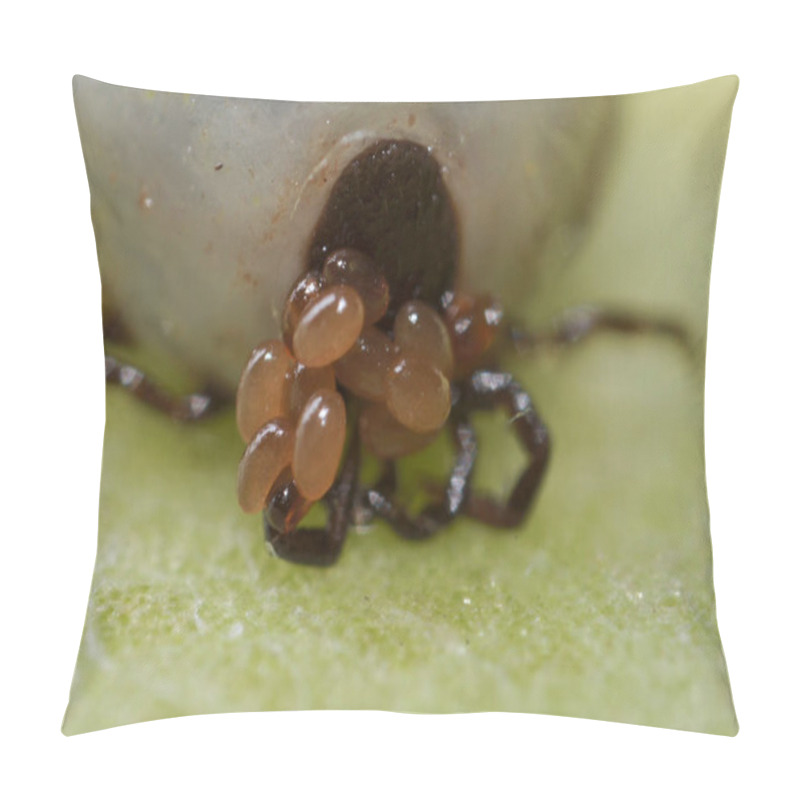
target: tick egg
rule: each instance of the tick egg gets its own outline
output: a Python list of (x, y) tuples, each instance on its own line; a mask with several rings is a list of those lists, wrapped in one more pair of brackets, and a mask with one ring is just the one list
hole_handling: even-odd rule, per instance
[(383, 317), (389, 307), (389, 286), (376, 264), (363, 253), (350, 249), (342, 249), (334, 253), (326, 259), (322, 272), (326, 285), (344, 284), (352, 287), (359, 293), (364, 305), (364, 325), (373, 325)]
[(259, 430), (248, 446), (240, 462), (238, 474), (238, 502), (245, 513), (255, 513), (261, 510), (267, 497), (284, 468), (291, 462), (295, 443), (295, 434), (290, 422), (285, 417), (272, 420)]
[(314, 394), (305, 406), (297, 425), (292, 467), (296, 484), (303, 496), (311, 501), (322, 497), (332, 485), (337, 473), (344, 445), (346, 430), (345, 404), (339, 392), (323, 389)]
[(291, 348), (295, 331), (299, 320), (306, 307), (322, 293), (323, 287), (321, 275), (313, 273), (308, 273), (297, 280), (290, 291), (284, 306), (282, 322), (283, 336), (286, 346)]
[(240, 379), (236, 400), (236, 416), (238, 429), (244, 441), (249, 442), (260, 428), (270, 420), (286, 413), (288, 384), (294, 361), (283, 343), (278, 340), (271, 340), (254, 349)]
[(345, 354), (355, 343), (362, 330), (364, 322), (364, 305), (358, 293), (351, 287), (342, 285), (328, 288), (307, 305), (298, 319), (292, 340), (292, 349), (297, 360), (309, 367), (319, 367), (331, 364)]
[(503, 317), (501, 309), (489, 295), (482, 295), (475, 298), (458, 293), (446, 308), (447, 327), (450, 331), (454, 356), (463, 365), (469, 365), (479, 359), (492, 345)]
[(316, 368), (306, 366), (295, 361), (291, 379), (291, 386), (289, 390), (288, 414), (295, 423), (313, 394), (323, 389), (334, 391), (336, 387), (336, 378), (333, 366), (328, 366)]
[(366, 328), (354, 345), (335, 365), (336, 377), (343, 386), (362, 398), (374, 401), (384, 400), (386, 392), (386, 380), (390, 368), (398, 356), (398, 349), (386, 333), (374, 327)]
[(418, 433), (410, 430), (395, 419), (384, 405), (378, 403), (367, 405), (363, 410), (359, 419), (359, 431), (361, 440), (368, 451), (380, 459), (395, 460), (419, 451), (428, 446), (435, 438), (438, 432), (426, 433)]
[(447, 377), (452, 377), (453, 369), (453, 356), (450, 335), (440, 315), (429, 305), (420, 301), (410, 301), (401, 307), (395, 319), (394, 328), (395, 342), (405, 355), (417, 357), (428, 361)]
[(296, 527), (310, 509), (314, 503), (301, 495), (294, 480), (291, 469), (286, 469), (280, 475), (274, 485), (266, 501), (265, 508), (266, 515), (270, 525), (279, 530), (290, 530)]
[(450, 409), (450, 384), (441, 371), (427, 361), (413, 357), (404, 357), (396, 361), (389, 373), (386, 384), (387, 390), (387, 406), (392, 415), (407, 428), (418, 433), (428, 433), (438, 430), (447, 419)]

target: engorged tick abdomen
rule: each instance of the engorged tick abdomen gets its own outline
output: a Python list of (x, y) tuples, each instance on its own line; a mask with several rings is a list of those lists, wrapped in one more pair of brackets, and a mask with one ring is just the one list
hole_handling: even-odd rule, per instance
[(442, 293), (454, 286), (459, 255), (458, 221), (451, 197), (442, 177), (440, 165), (426, 147), (407, 140), (382, 140), (364, 150), (347, 165), (335, 183), (312, 236), (308, 265), (309, 270), (321, 270), (326, 256), (341, 248), (354, 248), (373, 258), (389, 283), (390, 303), (385, 321), (390, 324), (400, 306), (411, 299), (421, 299), (439, 308)]

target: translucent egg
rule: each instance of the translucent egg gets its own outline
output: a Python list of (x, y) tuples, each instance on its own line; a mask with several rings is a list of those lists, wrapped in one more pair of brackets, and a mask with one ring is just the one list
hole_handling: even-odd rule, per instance
[(376, 403), (365, 406), (359, 418), (359, 430), (361, 441), (367, 450), (377, 457), (384, 460), (394, 460), (419, 451), (425, 448), (436, 438), (438, 431), (430, 433), (420, 433), (410, 430), (395, 419), (385, 405)]
[(237, 490), (239, 504), (245, 513), (256, 513), (262, 509), (267, 497), (280, 474), (291, 462), (294, 448), (295, 436), (293, 427), (287, 418), (278, 418), (272, 420), (259, 430), (245, 451), (239, 465)]
[(287, 347), (291, 348), (296, 327), (301, 315), (307, 306), (320, 295), (323, 290), (323, 285), (320, 274), (308, 273), (297, 280), (290, 291), (283, 310), (282, 327), (284, 341)]
[(326, 289), (306, 306), (297, 322), (292, 341), (292, 348), (295, 358), (306, 366), (313, 367), (321, 367), (331, 364), (346, 353), (353, 345), (361, 333), (364, 322), (364, 306), (358, 293), (352, 287), (341, 285)]
[(430, 362), (448, 378), (453, 376), (453, 354), (450, 335), (446, 326), (440, 315), (433, 307), (421, 301), (415, 300), (404, 304), (397, 313), (394, 325), (395, 342), (404, 355), (417, 357)]
[(292, 466), (295, 482), (302, 495), (309, 500), (319, 500), (331, 487), (336, 477), (344, 446), (346, 431), (346, 418), (344, 401), (339, 392), (323, 389), (315, 393), (305, 406), (297, 425)]
[(238, 429), (245, 443), (249, 443), (258, 430), (273, 418), (286, 415), (289, 385), (295, 361), (281, 340), (271, 340), (260, 345), (254, 349), (241, 376), (236, 398), (236, 416)]
[(341, 284), (350, 286), (358, 292), (364, 304), (364, 325), (372, 325), (378, 322), (386, 313), (390, 300), (388, 283), (378, 267), (372, 260), (359, 251), (350, 249), (340, 249), (327, 258), (323, 267), (323, 278), (327, 286)]
[(503, 317), (501, 307), (488, 295), (473, 297), (457, 293), (445, 310), (446, 325), (450, 332), (454, 356), (457, 362), (468, 370), (493, 344)]
[(398, 357), (398, 349), (386, 333), (374, 327), (365, 329), (354, 345), (335, 365), (336, 377), (341, 384), (358, 396), (369, 400), (376, 401), (384, 399), (386, 394), (386, 379), (391, 367)]
[(295, 482), (291, 469), (285, 469), (277, 479), (266, 501), (265, 507), (267, 522), (274, 528), (280, 531), (291, 530), (298, 526), (313, 504), (300, 493)]
[(322, 389), (334, 391), (336, 387), (336, 377), (334, 371), (334, 367), (330, 365), (318, 368), (308, 367), (295, 361), (291, 379), (291, 385), (289, 390), (288, 407), (288, 414), (291, 419), (296, 422), (312, 395)]
[(449, 382), (442, 372), (430, 363), (421, 359), (412, 357), (401, 357), (392, 367), (386, 382), (387, 390), (386, 403), (391, 414), (403, 425), (413, 431), (420, 433), (426, 433), (438, 430), (444, 423), (449, 415), (451, 395)]

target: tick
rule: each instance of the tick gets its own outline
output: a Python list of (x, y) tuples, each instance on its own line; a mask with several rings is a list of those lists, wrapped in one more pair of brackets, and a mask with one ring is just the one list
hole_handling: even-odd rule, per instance
[[(544, 334), (528, 335), (510, 327), (498, 302), (488, 295), (470, 295), (459, 286), (459, 217), (437, 160), (430, 149), (406, 139), (383, 139), (364, 148), (340, 173), (310, 237), (305, 263), (283, 306), (282, 338), (256, 343), (242, 373), (236, 399), (237, 426), (246, 446), (238, 470), (238, 502), (246, 513), (262, 513), (265, 538), (276, 555), (295, 563), (323, 566), (333, 564), (341, 553), (348, 529), (356, 519), (383, 519), (403, 538), (425, 540), (462, 515), (494, 528), (515, 529), (525, 520), (542, 486), (551, 452), (551, 434), (527, 392), (500, 364), (503, 345), (571, 344), (599, 330), (664, 332), (682, 339), (681, 329), (668, 323), (590, 309), (570, 313)], [(507, 498), (493, 497), (471, 489), (479, 446), (472, 420), (476, 412), (502, 408), (528, 459)], [(453, 460), (449, 476), (423, 511), (412, 515), (397, 497), (397, 460), (425, 449), (445, 430), (453, 442)], [(220, 407), (221, 398), (212, 392), (182, 397), (168, 396), (139, 371), (106, 357), (107, 381), (122, 385), (141, 399), (182, 420), (202, 419)], [(372, 454), (382, 465), (380, 476), (372, 486), (359, 483), (362, 450)], [(304, 518), (317, 501), (328, 507), (325, 526), (305, 526)]]

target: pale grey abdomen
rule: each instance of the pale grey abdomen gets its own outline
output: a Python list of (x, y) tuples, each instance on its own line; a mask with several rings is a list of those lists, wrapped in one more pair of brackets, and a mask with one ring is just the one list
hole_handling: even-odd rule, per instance
[(492, 291), (512, 311), (523, 317), (535, 274), (543, 263), (565, 260), (578, 242), (613, 139), (616, 104), (613, 98), (495, 103), (423, 104), (314, 104), (195, 96), (127, 89), (76, 76), (73, 90), (89, 182), (105, 304), (114, 310), (138, 344), (165, 352), (198, 375), (234, 387), (249, 352), (258, 341), (278, 335), (281, 306), (292, 282), (304, 270), (313, 231), (335, 180), (357, 154), (380, 139), (406, 139), (426, 146), (439, 163), (457, 212), (460, 260), (456, 282), (473, 291)]

